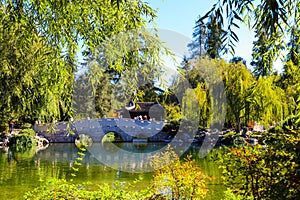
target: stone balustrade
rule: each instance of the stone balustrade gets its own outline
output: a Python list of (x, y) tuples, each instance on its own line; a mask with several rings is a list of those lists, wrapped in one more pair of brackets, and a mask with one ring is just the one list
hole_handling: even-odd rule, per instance
[(166, 138), (166, 134), (161, 132), (164, 125), (163, 121), (148, 120), (142, 121), (134, 119), (124, 118), (100, 118), (98, 119), (76, 120), (69, 122), (58, 122), (54, 124), (35, 124), (33, 128), (37, 135), (42, 136), (46, 138), (51, 142), (74, 142), (76, 138), (79, 134), (85, 134), (91, 136), (94, 142), (101, 142), (104, 135), (110, 132), (113, 132), (118, 134), (124, 142), (131, 142), (135, 138), (148, 138), (148, 141), (162, 141)]

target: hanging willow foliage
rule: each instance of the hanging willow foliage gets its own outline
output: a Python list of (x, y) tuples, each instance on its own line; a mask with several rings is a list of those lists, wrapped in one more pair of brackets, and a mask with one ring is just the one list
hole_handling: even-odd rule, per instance
[(251, 101), (252, 99), (251, 107), (253, 119), (259, 121), (264, 124), (271, 124), (275, 122), (279, 122), (285, 119), (289, 115), (285, 97), (285, 92), (279, 87), (275, 86), (276, 76), (269, 76), (267, 77), (260, 77), (253, 85), (251, 91)]
[[(105, 58), (115, 58), (105, 65), (99, 61), (100, 67), (122, 73), (132, 70), (142, 69), (141, 56), (144, 63), (151, 64), (147, 69), (151, 69), (159, 59), (160, 43), (155, 35), (147, 38), (143, 41), (151, 41), (152, 48), (144, 47), (142, 55), (139, 51), (132, 51), (136, 47), (120, 48), (120, 44), (108, 46), (104, 46), (108, 41), (124, 32), (135, 30), (140, 30), (155, 18), (155, 11), (146, 4), (140, 0), (123, 1), (119, 0), (107, 0), (85, 1), (78, 0), (66, 1), (38, 0), (26, 0), (14, 1), (2, 0), (0, 6), (0, 53), (1, 66), (0, 71), (0, 110), (2, 114), (1, 120), (6, 121), (9, 117), (16, 120), (31, 121), (38, 118), (42, 121), (66, 120), (72, 116), (73, 111), (71, 106), (74, 80), (75, 80), (74, 72), (79, 64), (78, 51), (84, 49), (96, 59), (98, 49), (110, 49), (105, 52)], [(95, 84), (103, 71), (98, 70), (99, 77), (95, 76), (93, 80)], [(141, 46), (137, 43), (133, 43), (137, 47)]]
[(285, 41), (285, 36), (292, 34), (295, 27), (299, 27), (300, 22), (299, 19), (300, 12), (299, 8), (300, 4), (300, 0), (261, 0), (257, 1), (249, 0), (216, 0), (212, 8), (202, 17), (198, 19), (197, 23), (213, 18), (220, 23), (222, 30), (221, 40), (224, 53), (229, 53), (234, 54), (235, 52), (234, 48), (236, 43), (239, 42), (239, 38), (236, 32), (236, 29), (240, 29), (239, 24), (243, 23), (247, 25), (251, 30), (255, 31), (255, 36), (258, 40), (254, 43), (253, 50), (253, 64), (256, 66), (255, 71), (257, 75), (261, 76), (270, 75), (272, 71), (272, 65), (283, 49), (288, 47)]
[[(212, 119), (214, 119), (218, 116), (212, 117), (212, 108), (213, 103), (218, 103), (221, 105), (226, 106), (226, 111), (222, 110), (225, 115), (226, 113), (225, 126), (228, 128), (235, 128), (235, 132), (239, 132), (241, 128), (251, 122), (256, 121), (267, 126), (281, 121), (289, 115), (285, 92), (277, 85), (279, 76), (273, 76), (261, 77), (256, 80), (251, 73), (242, 62), (234, 63), (228, 63), (223, 60), (217, 60), (205, 58), (201, 58), (187, 73), (186, 77), (194, 88), (200, 111), (200, 122), (204, 127), (209, 125)], [(218, 84), (218, 82), (210, 81), (207, 76), (203, 73), (203, 68), (212, 68), (215, 74), (219, 74), (221, 80), (224, 85), (224, 93), (226, 96), (226, 101), (222, 102), (218, 102), (216, 98), (214, 99), (209, 91), (209, 87), (213, 87)]]

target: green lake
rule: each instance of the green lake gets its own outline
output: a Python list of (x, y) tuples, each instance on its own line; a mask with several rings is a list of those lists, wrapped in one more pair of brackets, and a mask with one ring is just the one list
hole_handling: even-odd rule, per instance
[[(111, 183), (117, 180), (120, 181), (130, 182), (142, 177), (142, 183), (137, 185), (140, 187), (146, 187), (152, 178), (151, 172), (143, 173), (136, 173), (129, 168), (119, 169), (114, 169), (103, 164), (89, 152), (86, 153), (82, 161), (82, 165), (74, 172), (74, 162), (78, 156), (78, 149), (74, 144), (68, 143), (58, 143), (54, 144), (50, 144), (48, 148), (41, 150), (30, 149), (21, 153), (16, 153), (8, 149), (0, 149), (0, 199), (23, 199), (25, 193), (41, 185), (46, 181), (52, 178), (71, 180), (75, 183), (81, 183), (88, 182), (94, 185), (101, 183)], [(220, 179), (220, 171), (216, 163), (207, 158), (202, 158), (199, 154), (199, 147), (196, 145), (191, 147), (187, 152), (193, 155), (193, 157), (201, 166), (202, 170), (205, 174), (213, 177), (214, 179), (208, 182), (207, 186), (209, 190), (208, 195), (206, 199), (222, 199), (224, 188)], [(122, 143), (122, 148), (136, 153), (155, 150), (160, 148), (166, 144), (160, 143), (149, 143), (144, 146), (137, 146), (132, 143)], [(116, 159), (110, 157), (110, 162), (122, 162), (126, 157)], [(71, 175), (76, 173), (76, 177)]]

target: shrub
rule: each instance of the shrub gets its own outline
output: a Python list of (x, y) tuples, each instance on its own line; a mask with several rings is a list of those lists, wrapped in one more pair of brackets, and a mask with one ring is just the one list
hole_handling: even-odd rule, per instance
[(36, 188), (32, 191), (25, 194), (24, 198), (28, 200), (34, 200), (41, 199), (45, 200), (60, 199), (80, 199), (85, 200), (92, 199), (100, 199), (107, 200), (105, 199), (116, 200), (126, 200), (145, 199), (151, 196), (148, 190), (138, 191), (134, 191), (129, 184), (124, 184), (120, 182), (116, 182), (111, 186), (105, 183), (100, 185), (98, 185), (98, 189), (92, 191), (87, 189), (90, 185), (87, 183), (83, 184), (79, 184), (69, 183), (65, 180), (58, 180), (55, 179), (47, 181), (43, 186)]
[(175, 152), (169, 150), (156, 155), (155, 155), (151, 163), (155, 170), (154, 175), (154, 179), (152, 183), (154, 190), (155, 194), (163, 194), (169, 199), (203, 199), (206, 195), (208, 191), (206, 187), (206, 180), (208, 177), (204, 175), (201, 171), (200, 167), (191, 158), (191, 156), (187, 156), (182, 162)]
[(27, 128), (26, 129), (22, 129), (19, 134), (21, 134), (31, 136), (35, 136), (35, 133), (33, 129)]
[(32, 128), (32, 124), (30, 123), (23, 123), (19, 124), (19, 127), (22, 129), (31, 129)]
[(36, 146), (35, 133), (32, 129), (23, 129), (19, 134), (15, 135), (10, 139), (9, 146), (11, 146), (15, 151), (19, 152), (28, 149), (26, 148), (31, 148)]
[(228, 149), (228, 151), (220, 160), (220, 166), (223, 170), (223, 178), (227, 186), (233, 189), (234, 193), (255, 199), (300, 199), (299, 180), (300, 180), (299, 167), (300, 134), (296, 132), (286, 132), (284, 133), (269, 133), (264, 135), (265, 139), (265, 145), (247, 146), (236, 148)]
[(246, 198), (241, 195), (235, 194), (232, 190), (228, 189), (224, 192), (224, 199), (222, 200), (252, 200), (252, 199), (251, 197), (247, 198)]

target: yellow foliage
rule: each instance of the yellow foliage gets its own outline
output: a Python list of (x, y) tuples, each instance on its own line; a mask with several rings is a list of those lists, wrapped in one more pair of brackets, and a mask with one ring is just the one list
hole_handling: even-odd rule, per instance
[(154, 156), (151, 163), (155, 170), (153, 183), (155, 193), (164, 194), (167, 198), (174, 199), (204, 199), (208, 191), (206, 187), (206, 180), (208, 177), (202, 173), (201, 168), (192, 160), (191, 156), (187, 156), (182, 162), (176, 153), (170, 149), (165, 152), (163, 152)]

